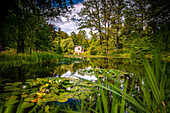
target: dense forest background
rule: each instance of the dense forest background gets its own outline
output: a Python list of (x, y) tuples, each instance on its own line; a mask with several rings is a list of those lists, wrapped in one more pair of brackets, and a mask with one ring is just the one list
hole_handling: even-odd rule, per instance
[[(60, 30), (60, 27), (56, 31), (56, 26), (46, 22), (46, 21), (55, 17), (56, 18), (59, 16), (65, 16), (69, 13), (74, 9), (74, 5), (73, 1), (67, 0), (10, 0), (8, 1), (3, 1), (1, 9), (0, 32), (0, 51), (10, 51), (20, 53), (30, 53), (34, 50), (35, 51), (52, 51), (58, 53), (73, 54), (74, 50), (74, 46), (79, 45), (83, 46), (86, 49), (84, 54), (91, 55), (108, 55), (123, 53), (131, 54), (136, 55), (142, 53), (149, 54), (149, 51), (156, 47), (165, 53), (169, 52), (170, 36), (170, 2), (167, 0), (123, 0), (88, 0), (83, 2), (83, 7), (79, 13), (80, 19), (72, 19), (79, 24), (79, 33), (72, 32), (70, 36), (65, 32)], [(87, 37), (87, 33), (83, 28), (89, 28), (91, 37)]]

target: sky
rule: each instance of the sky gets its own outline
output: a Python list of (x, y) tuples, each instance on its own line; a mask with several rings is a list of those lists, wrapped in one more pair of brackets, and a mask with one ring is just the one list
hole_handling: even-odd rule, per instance
[[(73, 9), (72, 14), (67, 15), (69, 16), (68, 18), (64, 17), (60, 17), (60, 20), (56, 19), (53, 20), (55, 21), (51, 21), (49, 22), (53, 24), (58, 28), (59, 28), (63, 31), (67, 33), (69, 35), (74, 31), (76, 33), (78, 33), (79, 30), (77, 30), (78, 26), (76, 22), (76, 21), (71, 20), (72, 16), (73, 17), (77, 19), (81, 18), (77, 15), (78, 11), (79, 13), (80, 11), (83, 6), (82, 4), (83, 0), (73, 0), (74, 4), (74, 11)], [(86, 30), (88, 37), (89, 39), (90, 37), (90, 33), (89, 35), (90, 29), (84, 29), (82, 30)]]

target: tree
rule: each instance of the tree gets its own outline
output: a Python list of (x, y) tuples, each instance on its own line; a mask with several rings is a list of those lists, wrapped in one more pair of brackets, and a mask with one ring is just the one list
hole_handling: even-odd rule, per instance
[[(89, 0), (83, 3), (84, 6), (79, 14), (81, 18), (80, 21), (80, 28), (90, 28), (98, 31), (99, 34), (98, 35), (100, 38), (100, 44), (102, 48), (103, 49), (107, 51), (105, 52), (108, 52), (109, 44), (109, 38), (111, 37), (111, 33), (113, 35), (116, 35), (117, 43), (117, 49), (118, 49), (120, 34), (120, 30), (122, 29), (123, 19), (122, 20), (124, 13), (123, 15), (123, 11), (125, 6), (124, 0), (106, 0), (108, 1), (102, 0), (97, 1), (95, 0)], [(115, 34), (111, 32), (112, 30), (110, 29), (117, 29), (116, 34)]]
[(63, 51), (62, 47), (61, 46), (61, 42), (64, 38), (65, 39), (69, 38), (69, 35), (68, 34), (64, 32), (59, 29), (59, 30), (54, 32), (54, 36), (52, 44), (53, 46), (53, 50), (57, 53), (61, 54)]
[(52, 50), (50, 49), (54, 46), (52, 46), (52, 40), (53, 42), (52, 37), (53, 31), (51, 31), (51, 27), (50, 29), (49, 25), (45, 24), (41, 24), (39, 29), (36, 30), (36, 35), (35, 46), (36, 50), (41, 50), (43, 51)]
[(70, 54), (73, 53), (74, 48), (73, 50), (74, 46), (74, 44), (72, 38), (68, 38), (66, 39), (62, 39), (60, 45), (62, 49), (63, 52), (66, 53)]
[(74, 45), (79, 45), (79, 40), (76, 33), (74, 31), (72, 32), (71, 33), (71, 34), (70, 38), (72, 38)]
[(103, 37), (102, 32), (103, 28), (101, 18), (101, 8), (102, 8), (101, 4), (101, 0), (95, 1), (97, 0), (87, 0), (89, 1), (85, 1), (83, 4), (84, 7), (81, 9), (80, 13), (78, 13), (81, 18), (80, 21), (79, 25), (80, 25), (79, 29), (86, 28), (91, 28), (93, 30), (97, 30), (99, 34), (98, 35), (100, 38), (100, 44), (102, 48), (102, 43)]
[[(1, 11), (0, 32), (0, 52), (2, 49), (2, 32), (4, 28), (7, 18), (7, 16), (12, 15), (18, 17), (17, 22), (20, 23), (24, 22), (25, 24), (28, 22), (27, 20), (29, 17), (29, 15), (33, 15), (30, 18), (35, 16), (39, 18), (42, 17), (47, 17), (45, 18), (52, 17), (62, 15), (63, 15), (71, 10), (69, 8), (68, 6), (73, 3), (72, 2), (71, 0), (67, 1), (59, 0), (47, 0), (49, 1), (43, 0), (12, 0), (11, 2), (7, 1), (3, 1), (3, 3), (1, 3), (3, 6), (4, 2), (6, 7), (4, 7), (2, 6), (0, 11)], [(20, 24), (21, 25), (18, 30), (19, 30), (18, 35), (20, 37), (18, 41), (18, 47), (21, 49), (18, 49), (18, 52), (24, 52), (24, 41), (27, 40), (23, 38), (28, 36), (22, 32), (28, 31), (23, 29), (26, 29), (24, 25)], [(33, 22), (30, 22), (30, 23), (26, 25), (28, 25), (32, 23), (35, 25), (37, 25)], [(33, 18), (32, 18), (32, 20), (35, 19)], [(33, 25), (32, 28), (34, 27)], [(13, 24), (15, 24), (14, 22)]]
[(116, 49), (119, 49), (119, 40), (121, 36), (120, 37), (121, 32), (120, 31), (123, 27), (122, 26), (124, 22), (123, 19), (124, 14), (123, 11), (125, 7), (125, 5), (124, 0), (113, 0), (112, 2), (111, 0), (112, 7), (114, 7), (112, 10), (113, 17), (112, 15), (111, 20), (111, 29), (115, 29), (116, 31), (116, 32), (112, 34), (115, 35), (116, 35)]
[(35, 32), (39, 27), (40, 23), (42, 23), (43, 22), (37, 19), (39, 18), (31, 13), (31, 11), (30, 13), (26, 7), (25, 10), (21, 11), (22, 14), (14, 14), (14, 12), (12, 9), (11, 11), (7, 17), (6, 22), (6, 24), (4, 24), (4, 29), (1, 36), (2, 37), (1, 41), (5, 44), (2, 44), (1, 47), (2, 50), (2, 46), (5, 50), (7, 46), (8, 45), (4, 45), (9, 42), (5, 42), (6, 40), (8, 41), (9, 39), (11, 43), (15, 45), (16, 48), (18, 53), (23, 52), (24, 54), (24, 50), (25, 46), (32, 46), (33, 43), (34, 45), (35, 37)]

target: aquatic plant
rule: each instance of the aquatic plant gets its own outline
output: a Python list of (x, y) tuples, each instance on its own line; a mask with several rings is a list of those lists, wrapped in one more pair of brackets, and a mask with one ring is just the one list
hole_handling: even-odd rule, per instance
[[(157, 59), (161, 58), (157, 55), (156, 54), (154, 60), (153, 64), (150, 64), (148, 60), (144, 57), (143, 58), (144, 72), (145, 70), (144, 76), (139, 73), (135, 76), (139, 83), (139, 89), (135, 89), (134, 85), (134, 81), (131, 82), (133, 83), (127, 84), (129, 80), (124, 78), (124, 82), (122, 84), (118, 78), (120, 74), (117, 71), (116, 77), (117, 79), (113, 78), (113, 76), (105, 75), (105, 79), (103, 81), (99, 76), (98, 79), (98, 83), (93, 83), (93, 85), (97, 86), (99, 90), (100, 96), (98, 96), (97, 106), (95, 106), (99, 109), (95, 111), (98, 112), (103, 113), (116, 112), (123, 112), (127, 111), (131, 113), (132, 112), (136, 112), (149, 113), (153, 112), (156, 113), (163, 112), (161, 113), (166, 113), (168, 109), (166, 108), (165, 99), (165, 92), (167, 76), (165, 72), (166, 70), (166, 64), (162, 64), (160, 60)], [(112, 104), (107, 104), (110, 100)], [(97, 73), (92, 73), (97, 75), (99, 74)], [(120, 85), (121, 86), (123, 87), (121, 89)], [(91, 83), (90, 80), (89, 83)]]
[(23, 109), (32, 107), (37, 105), (41, 106), (45, 106), (49, 103), (52, 102), (57, 101), (61, 103), (68, 101), (70, 98), (81, 100), (89, 97), (89, 96), (92, 92), (90, 91), (89, 86), (90, 84), (82, 82), (76, 79), (71, 78), (67, 78), (47, 77), (48, 78), (43, 78), (29, 79), (24, 83), (22, 82), (6, 83), (4, 88), (3, 86), (3, 91), (6, 91), (2, 94), (1, 95), (1, 103), (8, 107), (8, 106), (13, 105), (19, 102), (20, 98), (24, 99), (20, 105), (20, 107)]

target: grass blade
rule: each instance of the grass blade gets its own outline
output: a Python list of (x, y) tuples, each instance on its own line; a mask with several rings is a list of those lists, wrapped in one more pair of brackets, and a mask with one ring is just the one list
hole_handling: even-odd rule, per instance
[[(124, 98), (122, 98), (121, 105), (121, 107), (120, 112), (123, 113), (124, 113), (125, 109), (125, 102), (126, 102)], [(125, 87), (124, 86), (123, 95), (127, 92), (127, 88)], [(126, 81), (126, 87), (128, 83), (128, 78)]]
[[(100, 91), (102, 99), (104, 109), (104, 113), (108, 113), (107, 100), (104, 93), (103, 88), (100, 88)], [(98, 76), (98, 82), (101, 86), (101, 82)]]

